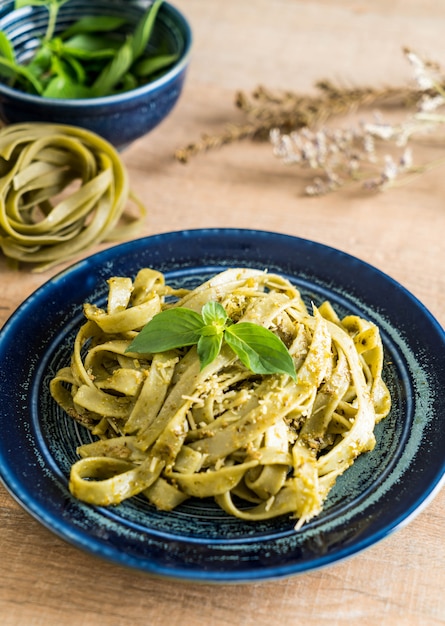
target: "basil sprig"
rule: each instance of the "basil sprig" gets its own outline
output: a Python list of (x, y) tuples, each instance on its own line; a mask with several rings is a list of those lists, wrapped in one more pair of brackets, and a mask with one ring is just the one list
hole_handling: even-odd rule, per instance
[(169, 68), (177, 60), (178, 55), (170, 53), (162, 41), (149, 52), (147, 47), (152, 37), (157, 15), (163, 0), (155, 0), (140, 18), (133, 32), (126, 31), (127, 20), (121, 17), (107, 16), (84, 16), (57, 36), (54, 34), (59, 9), (68, 0), (15, 0), (15, 9), (28, 5), (43, 6), (48, 9), (48, 21), (45, 34), (31, 59), (26, 65), (18, 63), (13, 46), (4, 32), (0, 31), (0, 77), (7, 80), (10, 85), (29, 93), (52, 98), (93, 98), (111, 95), (133, 89), (156, 78)]
[(203, 306), (201, 314), (183, 307), (171, 308), (157, 314), (142, 329), (127, 348), (127, 352), (142, 354), (162, 352), (173, 349), (196, 345), (201, 368), (202, 369), (212, 362), (220, 352), (223, 342), (227, 343), (245, 366), (253, 372), (259, 374), (285, 373), (296, 379), (295, 367), (291, 356), (281, 339), (267, 328), (251, 322), (242, 322), (234, 323), (228, 316), (223, 306), (216, 302), (208, 302)]

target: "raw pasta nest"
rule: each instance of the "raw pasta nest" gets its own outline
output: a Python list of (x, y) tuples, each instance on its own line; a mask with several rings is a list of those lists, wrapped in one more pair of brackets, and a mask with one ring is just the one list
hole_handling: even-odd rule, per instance
[[(297, 519), (296, 528), (321, 512), (324, 501), (337, 478), (362, 454), (375, 446), (374, 425), (390, 411), (390, 395), (382, 378), (383, 347), (377, 326), (353, 314), (340, 320), (328, 301), (309, 312), (298, 290), (285, 278), (262, 270), (228, 269), (190, 291), (177, 290), (165, 284), (164, 274), (144, 267), (133, 280), (127, 277), (111, 277), (106, 310), (89, 303), (83, 307), (87, 320), (77, 335), (70, 365), (60, 370), (51, 382), (51, 394), (63, 409), (95, 434), (98, 440), (78, 447), (79, 460), (71, 467), (70, 489), (77, 498), (96, 505), (113, 505), (140, 493), (161, 510), (172, 510), (189, 498), (212, 498), (225, 512), (245, 520), (262, 520), (287, 514)], [(170, 307), (183, 306), (198, 312), (209, 300), (221, 303), (235, 323), (241, 320), (261, 324), (277, 334), (287, 346), (296, 366), (296, 381), (286, 374), (257, 375), (249, 371), (226, 344), (216, 359), (202, 370), (195, 346), (153, 354), (134, 354), (126, 350), (138, 332), (155, 314)]]
[[(144, 206), (129, 192), (128, 174), (123, 162), (113, 146), (93, 132), (75, 126), (40, 123), (6, 125), (0, 132), (0, 246), (4, 255), (14, 263), (31, 263), (36, 271), (42, 271), (74, 257), (94, 244), (113, 238), (121, 239), (134, 234), (145, 214)], [(127, 224), (118, 223), (130, 198), (137, 209), (137, 217), (129, 217)]]

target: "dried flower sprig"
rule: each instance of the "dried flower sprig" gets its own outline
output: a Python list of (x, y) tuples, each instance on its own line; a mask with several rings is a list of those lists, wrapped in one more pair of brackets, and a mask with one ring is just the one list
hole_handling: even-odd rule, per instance
[[(432, 131), (445, 122), (445, 118), (437, 112), (445, 103), (445, 79), (438, 65), (423, 60), (410, 49), (404, 49), (404, 53), (413, 71), (414, 85), (402, 87), (340, 89), (327, 80), (317, 83), (315, 96), (288, 91), (276, 93), (259, 86), (249, 98), (243, 91), (236, 95), (236, 106), (245, 114), (246, 120), (240, 124), (227, 125), (220, 133), (202, 136), (200, 140), (177, 150), (174, 156), (184, 164), (193, 155), (244, 139), (270, 140), (275, 155), (287, 164), (296, 164), (319, 172), (306, 191), (309, 195), (319, 195), (339, 188), (347, 183), (361, 181), (367, 189), (384, 189), (399, 182), (401, 175), (410, 174), (423, 170), (413, 166), (412, 150), (408, 143), (412, 137)], [(359, 124), (359, 128), (333, 129), (326, 126), (334, 117), (377, 106), (380, 110), (391, 107), (410, 111), (410, 115), (397, 125), (385, 122), (379, 114), (374, 114), (374, 120)], [(385, 152), (381, 154), (381, 145), (385, 143)]]
[[(284, 135), (277, 129), (271, 130), (270, 137), (274, 154), (286, 164), (294, 164), (313, 170), (318, 170), (318, 174), (306, 188), (307, 195), (321, 195), (337, 189), (349, 183), (362, 182), (364, 187), (369, 190), (383, 190), (395, 184), (396, 179), (400, 180), (401, 175), (418, 172), (419, 168), (414, 167), (412, 149), (407, 143), (413, 135), (432, 131), (437, 127), (429, 118), (411, 119), (397, 125), (392, 125), (382, 120), (362, 123), (358, 128), (335, 129), (321, 128), (313, 131), (307, 128)], [(385, 143), (385, 151), (380, 149)]]
[(239, 124), (227, 124), (221, 132), (213, 134), (203, 134), (199, 140), (178, 149), (175, 153), (177, 159), (185, 164), (194, 155), (245, 139), (268, 140), (270, 131), (276, 128), (283, 133), (306, 127), (312, 128), (317, 124), (325, 123), (334, 116), (345, 114), (365, 106), (409, 106), (416, 102), (420, 96), (419, 91), (408, 88), (384, 88), (380, 89), (366, 88), (339, 89), (330, 81), (321, 81), (316, 84), (317, 93), (313, 95), (300, 94), (293, 91), (273, 92), (262, 86), (257, 87), (250, 96), (240, 90), (235, 97), (235, 106), (245, 114), (245, 121)]
[(430, 167), (431, 163), (415, 167), (413, 163), (412, 147), (407, 144), (413, 136), (421, 136), (437, 130), (438, 125), (445, 124), (445, 117), (435, 112), (445, 104), (443, 81), (439, 67), (423, 61), (412, 50), (406, 49), (405, 54), (413, 69), (414, 78), (419, 94), (415, 107), (415, 112), (396, 124), (391, 124), (378, 117), (373, 122), (362, 122), (358, 128), (336, 129), (319, 128), (315, 130), (305, 128), (286, 134), (277, 129), (272, 129), (270, 136), (274, 154), (286, 164), (295, 164), (317, 171), (317, 176), (306, 188), (307, 195), (322, 195), (352, 182), (361, 181), (367, 190), (383, 190), (402, 182), (412, 175)]

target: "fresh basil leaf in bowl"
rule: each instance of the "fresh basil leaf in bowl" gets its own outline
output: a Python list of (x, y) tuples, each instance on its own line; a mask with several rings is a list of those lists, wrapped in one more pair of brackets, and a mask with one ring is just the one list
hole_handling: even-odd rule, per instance
[(177, 9), (163, 0), (155, 0), (149, 5), (143, 0), (128, 2), (113, 0), (34, 0), (30, 2), (9, 1), (0, 16), (0, 119), (7, 124), (18, 122), (49, 122), (77, 125), (97, 133), (121, 149), (159, 124), (175, 105), (181, 92), (189, 60), (192, 36), (188, 21)]

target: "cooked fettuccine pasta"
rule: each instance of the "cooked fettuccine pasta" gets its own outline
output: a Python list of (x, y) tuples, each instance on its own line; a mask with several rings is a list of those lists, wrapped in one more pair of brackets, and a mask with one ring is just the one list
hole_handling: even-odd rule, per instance
[[(390, 409), (390, 394), (382, 379), (383, 349), (377, 326), (353, 314), (340, 319), (328, 302), (307, 308), (298, 290), (287, 280), (277, 274), (251, 269), (228, 269), (192, 290), (176, 290), (166, 284), (163, 274), (151, 269), (141, 269), (134, 280), (127, 277), (111, 277), (106, 309), (87, 303), (84, 307), (86, 322), (77, 334), (70, 365), (60, 370), (50, 384), (53, 398), (72, 417), (96, 435), (98, 440), (78, 447), (79, 460), (71, 467), (70, 491), (84, 502), (104, 506), (116, 504), (139, 493), (161, 510), (172, 510), (189, 498), (213, 498), (225, 512), (245, 520), (262, 520), (287, 514), (297, 519), (296, 528), (321, 512), (324, 501), (337, 478), (362, 454), (375, 446), (374, 426)], [(247, 369), (227, 344), (210, 364), (201, 369), (196, 346), (143, 355), (127, 351), (131, 341), (155, 314), (173, 307), (186, 307), (199, 313), (206, 302), (219, 302), (233, 321), (254, 322), (271, 330), (283, 340), (295, 364), (296, 380), (285, 374), (258, 375)]]

